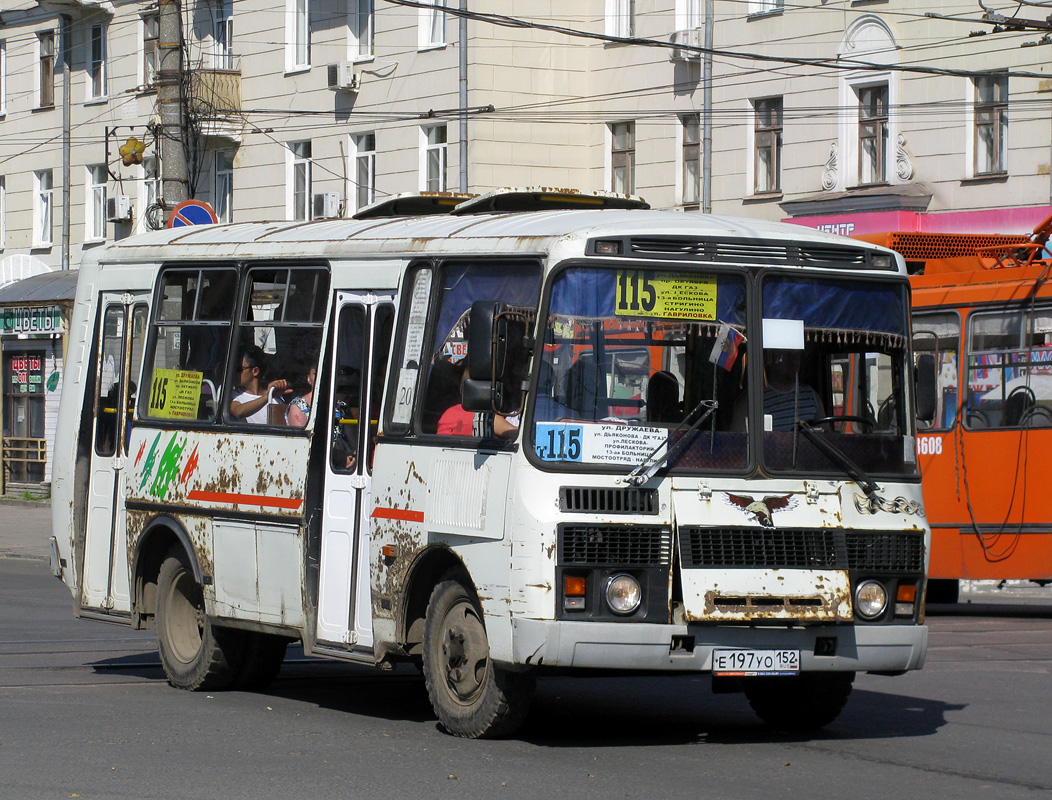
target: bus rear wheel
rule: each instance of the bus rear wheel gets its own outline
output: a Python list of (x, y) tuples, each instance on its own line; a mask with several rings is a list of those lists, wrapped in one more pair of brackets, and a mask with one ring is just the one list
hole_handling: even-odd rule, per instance
[(284, 660), (289, 639), (278, 635), (246, 631), (242, 633), (242, 663), (231, 685), (235, 689), (249, 691), (261, 691), (267, 688), (278, 675)]
[(487, 637), (479, 602), (468, 586), (466, 576), (458, 572), (447, 574), (434, 588), (426, 612), (423, 647), (423, 671), (430, 700), (442, 726), (452, 735), (467, 738), (492, 738), (509, 735), (519, 727), (526, 716), (535, 686), (535, 675), (531, 672), (513, 672), (497, 666), (490, 657)]
[(742, 683), (747, 698), (754, 711), (765, 723), (779, 730), (799, 732), (813, 731), (829, 724), (840, 714), (851, 692), (855, 672), (829, 672), (825, 673), (806, 673), (790, 678), (745, 678)]
[(195, 579), (183, 549), (175, 548), (166, 557), (159, 572), (156, 624), (159, 655), (169, 683), (177, 688), (193, 691), (224, 689), (232, 683), (241, 664), (241, 650), (236, 632), (214, 626), (205, 615), (202, 589)]

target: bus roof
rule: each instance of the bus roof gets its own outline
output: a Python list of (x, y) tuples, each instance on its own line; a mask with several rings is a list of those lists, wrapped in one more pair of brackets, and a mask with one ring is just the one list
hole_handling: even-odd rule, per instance
[[(303, 257), (326, 258), (405, 254), (494, 252), (542, 253), (549, 251), (561, 241), (609, 237), (674, 237), (680, 239), (746, 239), (756, 241), (809, 243), (846, 252), (877, 251), (879, 247), (800, 226), (760, 220), (668, 211), (608, 209), (442, 215), (364, 219), (340, 219), (303, 222), (265, 222), (181, 227), (156, 231), (117, 241), (85, 255), (85, 263), (144, 262), (173, 259), (173, 249), (186, 259), (294, 258)], [(896, 260), (882, 271), (902, 271)]]

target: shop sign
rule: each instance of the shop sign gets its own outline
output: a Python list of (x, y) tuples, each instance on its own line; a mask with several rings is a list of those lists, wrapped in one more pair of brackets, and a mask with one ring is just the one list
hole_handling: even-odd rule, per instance
[(12, 306), (0, 308), (0, 334), (16, 334), (20, 333), (39, 334), (59, 333), (63, 332), (63, 319), (60, 306), (56, 305), (49, 306)]
[(20, 354), (11, 356), (9, 360), (11, 381), (10, 394), (38, 394), (43, 392), (43, 357), (35, 354)]

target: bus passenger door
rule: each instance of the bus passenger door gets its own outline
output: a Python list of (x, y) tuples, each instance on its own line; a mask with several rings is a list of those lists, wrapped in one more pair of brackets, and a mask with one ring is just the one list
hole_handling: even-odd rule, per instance
[(372, 460), (392, 331), (394, 311), (393, 295), (359, 295), (337, 292), (335, 345), (329, 383), (333, 421), (317, 421), (318, 426), (329, 426), (321, 543), (318, 609), (316, 638), (321, 643), (368, 648), (372, 646), (372, 634), (368, 539)]
[(130, 613), (129, 572), (127, 553), (124, 480), (131, 418), (137, 392), (135, 381), (140, 373), (148, 315), (148, 306), (128, 294), (103, 293), (100, 299), (101, 318), (96, 359), (96, 377), (87, 517), (80, 601), (83, 607), (107, 613)]

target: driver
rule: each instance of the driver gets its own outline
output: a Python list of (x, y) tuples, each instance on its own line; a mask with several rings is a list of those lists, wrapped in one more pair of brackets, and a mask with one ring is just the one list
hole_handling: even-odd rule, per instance
[(763, 414), (771, 418), (773, 431), (792, 431), (797, 420), (811, 420), (825, 416), (822, 402), (814, 388), (807, 384), (800, 384), (799, 377), (801, 354), (799, 350), (766, 349), (764, 353), (765, 383), (763, 394)]

